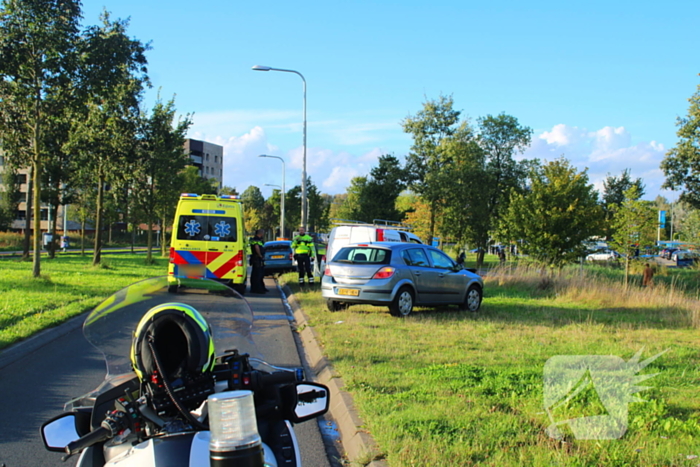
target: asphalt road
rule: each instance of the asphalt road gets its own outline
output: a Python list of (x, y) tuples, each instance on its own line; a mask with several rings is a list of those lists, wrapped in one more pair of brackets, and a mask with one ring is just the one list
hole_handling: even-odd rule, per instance
[[(55, 340), (49, 330), (43, 339), (38, 339), (31, 343), (22, 343), (17, 347), (0, 354), (0, 403), (2, 407), (0, 419), (0, 466), (17, 467), (58, 465), (69, 466), (75, 465), (77, 456), (65, 463), (61, 463), (61, 454), (45, 451), (39, 431), (41, 424), (52, 417), (61, 413), (65, 402), (74, 397), (84, 394), (98, 386), (104, 378), (105, 368), (101, 354), (84, 339), (81, 327), (71, 326), (76, 328)], [(269, 278), (265, 282), (270, 292), (265, 295), (245, 295), (256, 315), (254, 339), (258, 348), (268, 362), (279, 365), (302, 366), (300, 361), (289, 324), (289, 317), (275, 285)], [(330, 462), (318, 424), (314, 420), (294, 426), (299, 442), (303, 465), (308, 466), (330, 466), (339, 464)], [(18, 358), (7, 358), (8, 354), (22, 349), (23, 344), (25, 350), (16, 354), (26, 354)], [(45, 344), (41, 347), (34, 350), (32, 345)]]

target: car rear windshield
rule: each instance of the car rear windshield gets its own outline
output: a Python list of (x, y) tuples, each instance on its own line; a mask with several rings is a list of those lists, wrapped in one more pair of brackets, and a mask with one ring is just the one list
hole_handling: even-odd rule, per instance
[(237, 238), (236, 217), (210, 216), (182, 215), (179, 219), (177, 230), (177, 239), (182, 240), (212, 241), (229, 242), (236, 242)]
[(264, 245), (265, 251), (287, 251), (291, 248), (290, 244), (282, 243), (273, 243), (272, 244), (268, 244)]
[(345, 247), (340, 250), (333, 259), (333, 262), (345, 262), (359, 264), (389, 264), (391, 257), (391, 250), (367, 247)]

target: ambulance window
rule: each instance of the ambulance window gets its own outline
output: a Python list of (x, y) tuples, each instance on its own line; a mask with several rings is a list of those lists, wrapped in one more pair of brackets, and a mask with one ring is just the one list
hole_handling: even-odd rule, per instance
[(177, 240), (234, 242), (237, 241), (237, 219), (233, 217), (182, 215), (179, 219), (177, 231)]

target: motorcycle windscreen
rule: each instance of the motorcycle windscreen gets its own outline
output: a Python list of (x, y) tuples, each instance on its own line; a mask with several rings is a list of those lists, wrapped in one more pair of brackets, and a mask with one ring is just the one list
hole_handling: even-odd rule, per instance
[(185, 279), (160, 276), (135, 283), (115, 293), (95, 308), (87, 317), (83, 327), (85, 338), (103, 354), (107, 369), (105, 380), (96, 390), (66, 404), (67, 408), (89, 405), (86, 401), (134, 376), (130, 357), (130, 353), (134, 332), (142, 317), (153, 307), (168, 303), (173, 303), (189, 305), (196, 309), (208, 323), (211, 329), (217, 356), (223, 355), (227, 350), (238, 349), (240, 353), (247, 353), (254, 357), (262, 358), (252, 338), (253, 314), (249, 303), (240, 295), (227, 286), (213, 280), (201, 279)]

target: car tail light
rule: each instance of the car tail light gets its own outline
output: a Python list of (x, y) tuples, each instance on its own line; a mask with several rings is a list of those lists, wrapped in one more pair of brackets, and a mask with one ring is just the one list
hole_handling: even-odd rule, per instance
[(170, 249), (169, 258), (169, 263), (174, 263), (174, 254), (175, 250), (172, 246)]
[(377, 229), (376, 231), (377, 241), (380, 242), (384, 241), (384, 229)]
[(294, 257), (293, 253), (290, 253), (289, 255), (289, 259), (290, 261), (293, 260), (293, 255)]
[(239, 252), (235, 255), (233, 259), (237, 268), (243, 266), (243, 250), (239, 250)]
[(324, 275), (331, 276), (331, 273), (330, 266), (326, 266), (325, 270), (324, 271)]
[(395, 271), (395, 268), (391, 267), (384, 267), (380, 269), (373, 275), (372, 279), (386, 279), (392, 277)]

